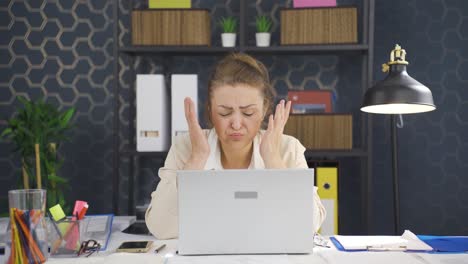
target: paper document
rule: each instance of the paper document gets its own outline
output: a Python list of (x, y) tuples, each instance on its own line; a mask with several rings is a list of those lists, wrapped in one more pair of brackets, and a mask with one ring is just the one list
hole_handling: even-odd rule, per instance
[(337, 235), (333, 237), (340, 243), (344, 250), (350, 250), (348, 251), (359, 250), (399, 250), (404, 251), (408, 250), (423, 251), (431, 251), (432, 249), (430, 246), (423, 242), (415, 235), (411, 231), (407, 230), (400, 236), (345, 236)]

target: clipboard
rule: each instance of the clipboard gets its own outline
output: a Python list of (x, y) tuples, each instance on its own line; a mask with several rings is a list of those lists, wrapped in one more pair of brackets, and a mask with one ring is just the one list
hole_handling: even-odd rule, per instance
[(407, 229), (402, 236), (342, 236), (338, 235), (330, 238), (330, 239), (337, 249), (341, 251), (394, 251), (421, 252), (430, 252), (435, 250)]

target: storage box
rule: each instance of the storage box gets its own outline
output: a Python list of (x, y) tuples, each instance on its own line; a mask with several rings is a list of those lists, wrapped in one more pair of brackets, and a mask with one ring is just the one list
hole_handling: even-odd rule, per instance
[[(293, 0), (293, 6), (294, 8), (313, 7), (325, 7), (336, 6), (336, 0)], [(156, 0), (152, 0), (154, 1)]]
[(308, 115), (292, 114), (289, 118), (284, 130), (284, 134), (290, 135), (295, 137), (308, 149), (352, 149), (352, 114), (306, 114)]
[(148, 7), (151, 8), (191, 8), (191, 0), (149, 0), (148, 3)]
[(329, 90), (306, 90), (296, 91), (290, 90), (292, 91), (288, 91), (288, 98), (291, 102), (291, 113), (296, 114), (321, 113), (331, 113), (333, 104), (333, 92)]
[(357, 28), (357, 7), (325, 7), (323, 8), (285, 9), (281, 10), (281, 45), (295, 45), (318, 44), (358, 43)]
[(132, 11), (132, 45), (176, 45), (210, 46), (211, 29), (210, 28), (210, 20), (208, 10), (202, 9), (157, 9), (153, 10), (136, 10)]

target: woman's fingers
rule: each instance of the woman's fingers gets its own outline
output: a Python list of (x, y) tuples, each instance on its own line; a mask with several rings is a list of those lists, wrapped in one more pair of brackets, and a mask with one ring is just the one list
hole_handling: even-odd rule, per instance
[(189, 124), (190, 124), (190, 105), (191, 99), (187, 97), (184, 100), (184, 110), (186, 119)]
[(269, 117), (268, 125), (267, 129), (268, 131), (272, 131), (274, 127), (274, 120), (273, 115), (272, 113)]
[(291, 101), (288, 101), (285, 108), (284, 120), (284, 125), (286, 124), (289, 117), (291, 106)]
[(288, 101), (286, 104), (284, 100), (281, 100), (280, 103), (277, 104), (274, 116), (274, 123), (275, 127), (282, 128), (286, 123), (288, 119), (290, 111), (291, 105), (291, 101)]
[(187, 96), (184, 100), (184, 105), (185, 115), (189, 128), (191, 128), (197, 125), (198, 125), (197, 117), (195, 111), (195, 107), (193, 101), (188, 97)]

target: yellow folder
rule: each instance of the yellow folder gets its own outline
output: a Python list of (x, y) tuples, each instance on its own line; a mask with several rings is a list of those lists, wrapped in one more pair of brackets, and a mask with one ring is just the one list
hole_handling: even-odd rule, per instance
[(149, 0), (148, 4), (149, 8), (191, 8), (191, 0)]
[(318, 189), (318, 193), (325, 208), (327, 212), (327, 216), (319, 232), (323, 235), (334, 235), (339, 234), (338, 225), (338, 167), (316, 167), (316, 181)]

